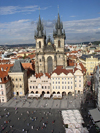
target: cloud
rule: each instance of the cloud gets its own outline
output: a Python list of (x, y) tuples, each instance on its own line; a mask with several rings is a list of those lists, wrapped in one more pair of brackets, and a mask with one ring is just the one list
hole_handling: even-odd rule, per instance
[[(24, 19), (20, 20), (6, 23), (0, 23), (0, 38), (1, 36), (0, 44), (6, 44), (4, 43), (13, 44), (30, 43), (35, 43), (34, 35), (35, 31), (37, 28), (37, 22), (29, 19)], [(65, 21), (63, 22), (63, 26), (65, 30), (66, 34), (66, 42), (69, 43), (74, 43), (87, 41), (91, 41), (100, 40), (100, 16), (99, 18), (89, 19), (81, 20)], [(47, 20), (49, 21), (43, 20), (44, 30), (46, 30), (46, 33), (47, 37), (49, 34), (53, 40), (53, 28), (54, 30), (56, 20)]]
[[(26, 6), (22, 7), (18, 6), (6, 6), (0, 7), (0, 15), (5, 15), (19, 13), (25, 13), (30, 14), (32, 12), (39, 10), (39, 6), (37, 5), (33, 5), (35, 6)], [(47, 7), (40, 8), (40, 10), (45, 10), (49, 8), (51, 6)]]

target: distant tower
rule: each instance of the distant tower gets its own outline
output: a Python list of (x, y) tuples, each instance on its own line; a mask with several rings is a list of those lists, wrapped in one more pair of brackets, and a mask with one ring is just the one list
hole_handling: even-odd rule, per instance
[[(44, 72), (44, 68), (43, 63), (44, 65), (43, 60), (44, 62), (43, 52), (44, 46), (46, 43), (46, 36), (43, 31), (44, 29), (43, 25), (41, 21), (40, 15), (39, 14), (39, 19), (37, 25), (37, 31), (35, 31), (35, 35), (36, 45), (36, 50), (35, 65), (35, 71), (36, 73), (43, 72)], [(42, 55), (42, 60), (41, 58)]]
[[(65, 65), (65, 56), (64, 58), (65, 54), (64, 51), (65, 53), (65, 48), (64, 44), (65, 46), (65, 41), (66, 37), (65, 34), (65, 30), (63, 28), (63, 24), (60, 20), (60, 17), (58, 12), (58, 17), (57, 21), (55, 25), (55, 30), (53, 31), (54, 45), (56, 46), (57, 58), (59, 61), (57, 61), (57, 65), (63, 65), (65, 67), (66, 63)], [(63, 64), (62, 63), (61, 59), (62, 60), (63, 58)], [(58, 58), (61, 57), (60, 59)]]

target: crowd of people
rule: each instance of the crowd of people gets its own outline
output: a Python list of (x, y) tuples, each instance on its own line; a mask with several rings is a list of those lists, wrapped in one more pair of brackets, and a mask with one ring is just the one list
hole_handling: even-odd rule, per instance
[[(28, 109), (28, 110), (25, 108), (22, 109), (18, 108), (1, 108), (0, 115), (0, 122), (1, 126), (0, 127), (0, 131), (3, 133), (10, 133), (8, 132), (14, 133), (18, 133), (22, 132), (26, 133), (37, 132), (44, 133), (48, 131), (48, 132), (55, 133), (53, 132), (63, 133), (64, 131), (64, 129), (61, 117), (60, 110), (57, 110), (55, 111), (51, 109), (47, 110), (40, 110)], [(58, 129), (54, 127), (58, 126)], [(58, 131), (55, 131), (56, 130)]]

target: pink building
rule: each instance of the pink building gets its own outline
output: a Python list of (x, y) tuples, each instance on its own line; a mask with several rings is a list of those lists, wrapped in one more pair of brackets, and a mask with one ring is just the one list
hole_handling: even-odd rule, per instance
[(48, 73), (42, 74), (44, 73), (38, 73), (40, 74), (35, 73), (37, 74), (31, 76), (28, 80), (28, 89), (29, 93), (28, 91), (29, 94), (33, 93), (34, 95), (34, 93), (37, 94), (51, 94), (51, 82), (50, 75)]

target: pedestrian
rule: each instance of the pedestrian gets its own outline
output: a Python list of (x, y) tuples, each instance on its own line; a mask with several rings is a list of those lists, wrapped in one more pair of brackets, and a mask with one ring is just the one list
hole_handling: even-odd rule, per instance
[(33, 129), (33, 126), (31, 126), (31, 129)]

